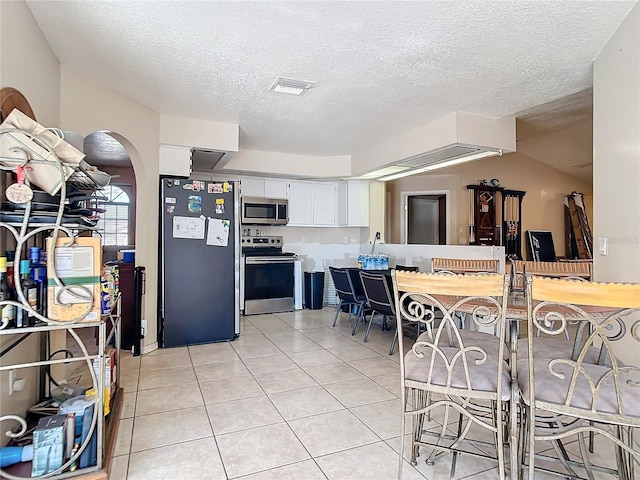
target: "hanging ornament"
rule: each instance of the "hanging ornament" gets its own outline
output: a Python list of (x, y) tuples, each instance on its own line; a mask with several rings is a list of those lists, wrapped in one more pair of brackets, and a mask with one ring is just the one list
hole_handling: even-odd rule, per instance
[(23, 165), (18, 165), (16, 170), (17, 182), (9, 186), (6, 191), (6, 197), (11, 203), (22, 204), (30, 202), (33, 197), (33, 191), (29, 186), (25, 184), (25, 174)]

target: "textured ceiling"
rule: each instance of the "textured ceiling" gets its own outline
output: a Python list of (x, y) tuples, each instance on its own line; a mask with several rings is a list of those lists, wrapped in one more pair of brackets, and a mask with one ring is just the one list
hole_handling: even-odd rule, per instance
[(534, 159), (577, 177), (590, 181), (592, 177), (593, 141), (593, 88), (585, 90), (519, 113), (516, 120), (517, 144), (517, 151)]
[[(320, 155), (349, 154), (425, 123), (451, 111), (462, 111), (494, 117), (508, 116), (592, 87), (592, 62), (633, 6), (634, 1), (541, 1), (305, 2), (185, 1), (28, 1), (29, 6), (60, 62), (158, 112), (240, 124), (242, 148)], [(316, 82), (316, 87), (299, 98), (267, 91), (278, 75)]]

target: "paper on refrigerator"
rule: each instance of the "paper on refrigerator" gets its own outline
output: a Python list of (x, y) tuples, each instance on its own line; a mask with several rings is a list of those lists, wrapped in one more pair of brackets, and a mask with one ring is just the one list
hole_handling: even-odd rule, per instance
[(227, 246), (228, 244), (229, 229), (230, 223), (228, 220), (225, 220), (213, 218), (209, 218), (208, 225), (207, 238), (206, 245), (219, 246)]
[(175, 216), (173, 219), (173, 233), (172, 231), (173, 238), (194, 239), (205, 239), (205, 222), (204, 217), (193, 217)]

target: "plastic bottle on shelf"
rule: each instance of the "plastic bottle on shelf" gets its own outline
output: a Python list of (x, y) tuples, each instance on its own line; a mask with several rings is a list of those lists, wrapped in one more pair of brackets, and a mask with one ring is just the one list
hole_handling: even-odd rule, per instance
[(26, 445), (24, 446), (5, 446), (0, 449), (0, 468), (4, 468), (17, 463), (29, 461), (33, 459), (33, 445)]
[[(21, 260), (20, 265), (20, 286), (26, 300), (33, 309), (37, 311), (39, 310), (38, 285), (30, 278), (30, 264), (29, 260)], [(16, 314), (16, 327), (21, 328), (28, 327), (35, 322), (35, 317), (32, 315), (25, 309), (18, 307)]]
[(101, 311), (102, 315), (108, 315), (111, 311), (111, 300), (108, 282), (104, 274), (101, 277)]
[(15, 251), (7, 250), (5, 253), (7, 260), (7, 277), (9, 285), (12, 291), (15, 290), (14, 271), (14, 265)]
[[(13, 300), (15, 299), (13, 290), (8, 283), (7, 264), (7, 257), (0, 257), (0, 301), (7, 300)], [(15, 327), (15, 319), (16, 307), (13, 305), (3, 305), (0, 308), (2, 321), (7, 320), (9, 327)]]
[(39, 247), (30, 247), (30, 277), (35, 281), (38, 286), (38, 295), (39, 313), (46, 316), (47, 310), (46, 306), (47, 304), (47, 272), (46, 265), (42, 260), (41, 256), (42, 252)]

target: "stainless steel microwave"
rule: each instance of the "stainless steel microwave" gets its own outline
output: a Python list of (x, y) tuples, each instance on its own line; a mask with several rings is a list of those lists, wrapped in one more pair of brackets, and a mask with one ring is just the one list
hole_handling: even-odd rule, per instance
[(242, 197), (241, 202), (241, 223), (249, 225), (286, 225), (288, 222), (288, 199), (277, 199), (254, 197)]

